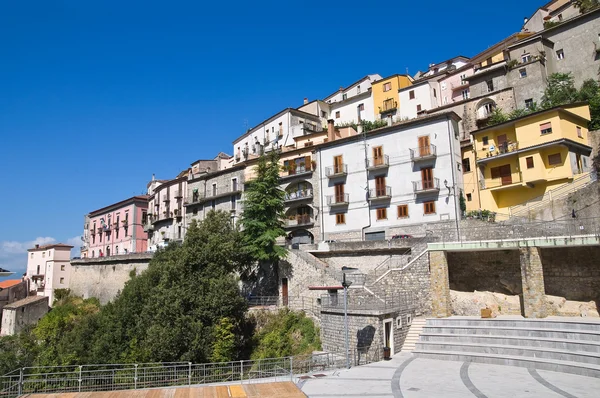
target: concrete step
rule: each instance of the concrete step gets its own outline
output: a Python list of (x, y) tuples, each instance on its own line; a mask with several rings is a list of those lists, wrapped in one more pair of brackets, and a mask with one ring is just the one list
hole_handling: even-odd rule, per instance
[(554, 349), (542, 347), (509, 346), (497, 344), (485, 345), (480, 345), (476, 343), (458, 343), (436, 342), (419, 342), (417, 345), (418, 350), (429, 351), (460, 352), (467, 353), (494, 354), (515, 357), (528, 357), (541, 358), (558, 361), (564, 361), (591, 364), (600, 366), (600, 353)]
[(419, 340), (419, 337), (423, 330), (426, 324), (427, 320), (424, 318), (414, 318), (411, 323), (411, 325), (408, 332), (403, 345), (400, 352), (410, 352), (415, 349), (416, 345)]
[(506, 365), (530, 368), (575, 374), (590, 377), (600, 377), (600, 365), (556, 360), (543, 358), (512, 356), (508, 355), (484, 353), (472, 353), (449, 351), (440, 351), (416, 349), (412, 352), (416, 357), (433, 359), (476, 362), (480, 363)]
[(524, 327), (501, 327), (479, 326), (430, 326), (429, 324), (423, 329), (423, 333), (430, 334), (449, 334), (472, 335), (496, 335), (513, 336), (538, 337), (552, 339), (576, 340), (595, 341), (600, 341), (600, 331), (577, 330), (555, 329), (550, 329), (546, 328), (536, 329)]
[(484, 319), (467, 317), (452, 317), (450, 318), (431, 318), (427, 319), (427, 326), (478, 326), (501, 327), (517, 327), (537, 329), (551, 329), (555, 330), (560, 329), (577, 330), (598, 331), (600, 334), (600, 319), (596, 318), (570, 318), (548, 319), (549, 318), (540, 319), (504, 318)]
[(482, 335), (440, 334), (434, 334), (422, 333), (420, 336), (420, 342), (453, 343), (468, 343), (484, 345), (491, 345), (495, 344), (508, 346), (529, 347), (534, 347), (575, 351), (580, 351), (600, 353), (600, 342), (588, 340), (557, 339), (536, 337), (499, 335)]

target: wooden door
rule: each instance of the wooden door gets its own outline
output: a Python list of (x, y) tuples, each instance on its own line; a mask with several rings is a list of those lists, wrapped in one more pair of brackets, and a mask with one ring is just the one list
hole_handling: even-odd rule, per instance
[(431, 168), (424, 168), (420, 170), (422, 171), (421, 172), (423, 189), (431, 189), (434, 187), (433, 180), (433, 169)]
[(339, 203), (344, 202), (344, 184), (336, 184), (335, 187), (335, 203)]
[(419, 153), (421, 157), (430, 155), (431, 154), (430, 149), (430, 145), (429, 136), (421, 136), (423, 137), (418, 137), (419, 149)]
[(385, 177), (381, 176), (375, 178), (376, 192), (376, 197), (378, 197), (385, 196), (386, 190), (386, 184)]
[(338, 174), (343, 172), (343, 156), (341, 155), (334, 157), (334, 174)]
[(505, 185), (512, 184), (512, 177), (510, 164), (492, 168), (491, 171), (491, 175), (492, 179), (500, 179), (501, 181), (501, 185)]
[(378, 166), (383, 164), (383, 150), (381, 146), (377, 147), (374, 147), (373, 150), (373, 160), (374, 166)]
[(508, 142), (506, 134), (498, 135), (496, 139), (498, 147), (498, 151), (501, 153), (506, 153), (508, 150)]
[(282, 297), (283, 305), (286, 306), (288, 305), (288, 279), (286, 278), (282, 278), (281, 282), (282, 286)]

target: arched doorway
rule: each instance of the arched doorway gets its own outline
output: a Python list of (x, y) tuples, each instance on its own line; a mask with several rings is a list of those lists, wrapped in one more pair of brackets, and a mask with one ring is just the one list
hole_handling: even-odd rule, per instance
[(314, 244), (314, 235), (310, 232), (304, 229), (299, 229), (289, 233), (287, 237), (287, 242), (292, 245), (295, 244)]

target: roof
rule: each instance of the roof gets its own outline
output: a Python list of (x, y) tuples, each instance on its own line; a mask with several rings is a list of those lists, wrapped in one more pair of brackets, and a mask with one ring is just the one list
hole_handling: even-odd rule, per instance
[(383, 83), (387, 80), (391, 79), (391, 78), (403, 76), (406, 77), (412, 82), (413, 78), (410, 75), (406, 74), (395, 74), (388, 76), (377, 81), (372, 83), (372, 85), (376, 84)]
[(346, 87), (342, 87), (334, 92), (323, 99), (324, 103), (328, 99), (339, 93), (347, 90), (364, 81), (368, 79), (370, 81), (371, 77), (375, 77), (375, 80), (372, 82), (378, 81), (377, 76), (382, 77), (377, 74), (369, 74), (358, 80)]
[(29, 296), (24, 299), (17, 301), (7, 305), (3, 308), (4, 310), (11, 309), (15, 309), (30, 305), (35, 304), (42, 301), (46, 301), (46, 305), (50, 299), (46, 296)]
[(56, 248), (58, 249), (65, 248), (71, 249), (75, 246), (59, 243), (56, 244), (50, 244), (32, 248), (27, 250), (29, 252), (45, 250)]
[(107, 211), (112, 208), (118, 208), (137, 201), (143, 201), (147, 202), (150, 196), (146, 195), (137, 195), (139, 196), (134, 196), (124, 200), (104, 207), (93, 211), (89, 213), (90, 217), (96, 214), (97, 213), (103, 213)]
[(8, 280), (0, 281), (0, 289), (6, 289), (16, 285), (22, 283), (23, 281), (19, 279), (14, 279), (16, 280)]
[(480, 133), (499, 129), (500, 128), (506, 127), (515, 123), (518, 121), (524, 120), (528, 118), (556, 111), (561, 112), (567, 113), (569, 116), (577, 118), (587, 123), (589, 120), (578, 115), (568, 111), (569, 110), (565, 108), (570, 108), (578, 106), (587, 105), (587, 102), (578, 102), (570, 104), (563, 105), (535, 112), (501, 123), (491, 126), (485, 127), (481, 129), (473, 131), (469, 134), (475, 135)]
[(258, 128), (265, 125), (267, 123), (288, 112), (291, 112), (299, 114), (302, 116), (313, 118), (316, 120), (319, 120), (318, 116), (299, 110), (294, 108), (288, 107), (264, 120), (258, 124), (253, 127), (249, 129), (242, 135), (237, 138), (233, 141), (233, 145), (240, 141)]
[(519, 36), (530, 36), (534, 33), (520, 32), (516, 32), (499, 42), (491, 46), (477, 54), (471, 58), (471, 62), (475, 64), (484, 60), (488, 57), (489, 53), (492, 52), (498, 51), (504, 47), (502, 46), (510, 47), (513, 42), (517, 42), (520, 40)]

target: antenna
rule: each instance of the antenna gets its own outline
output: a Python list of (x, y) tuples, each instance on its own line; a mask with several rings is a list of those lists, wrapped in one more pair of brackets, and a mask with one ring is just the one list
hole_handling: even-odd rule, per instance
[(248, 119), (244, 119), (244, 127), (245, 131), (248, 131)]

